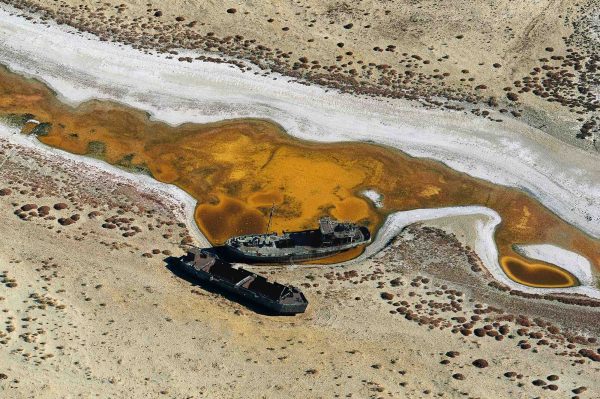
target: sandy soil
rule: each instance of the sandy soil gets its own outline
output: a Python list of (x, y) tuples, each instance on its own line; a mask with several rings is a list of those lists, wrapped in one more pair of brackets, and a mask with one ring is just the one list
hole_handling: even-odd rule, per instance
[[(368, 262), (344, 267), (254, 267), (272, 278), (301, 286), (311, 302), (305, 315), (281, 318), (264, 315), (199, 286), (168, 265), (169, 254), (181, 255), (180, 241), (189, 242), (184, 218), (166, 198), (95, 168), (74, 165), (60, 158), (50, 158), (29, 147), (16, 147), (3, 140), (0, 144), (2, 160), (11, 155), (0, 170), (0, 224), (12, 234), (0, 242), (1, 297), (0, 302), (0, 391), (13, 398), (81, 396), (142, 397), (291, 397), (489, 397), (563, 397), (580, 392), (580, 397), (595, 397), (598, 391), (598, 343), (597, 308), (533, 299), (525, 300), (485, 284), (491, 280), (463, 244), (444, 231), (423, 226), (408, 227), (389, 247)], [(66, 208), (57, 210), (53, 204), (66, 204)]]
[[(184, 62), (196, 61), (196, 55), (181, 53), (180, 48), (199, 50), (214, 58), (224, 56), (249, 61), (267, 71), (274, 71), (319, 84), (383, 97), (402, 97), (420, 101), (436, 107), (461, 109), (492, 120), (518, 117), (570, 143), (594, 150), (593, 140), (598, 138), (598, 80), (597, 67), (600, 42), (597, 34), (598, 0), (578, 2), (547, 0), (515, 3), (509, 0), (479, 1), (398, 1), (366, 0), (358, 2), (301, 0), (287, 1), (213, 1), (191, 2), (183, 0), (164, 2), (71, 0), (9, 0), (7, 2), (95, 34), (108, 41), (121, 41), (146, 49), (170, 52), (169, 56)], [(246, 64), (233, 63), (246, 70)]]

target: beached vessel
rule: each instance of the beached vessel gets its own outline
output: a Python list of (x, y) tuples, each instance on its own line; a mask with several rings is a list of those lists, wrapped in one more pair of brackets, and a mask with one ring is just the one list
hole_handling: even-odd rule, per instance
[(242, 268), (236, 268), (231, 264), (204, 250), (194, 248), (179, 259), (181, 265), (186, 272), (202, 281), (224, 290), (261, 306), (275, 313), (285, 315), (303, 313), (309, 303), (303, 293), (295, 287), (269, 281), (264, 277)]
[(369, 243), (372, 236), (366, 227), (346, 222), (342, 222), (326, 217), (319, 220), (319, 228), (294, 232), (284, 232), (280, 235), (275, 233), (248, 235), (233, 237), (226, 241), (225, 246), (230, 255), (235, 259), (249, 263), (285, 263), (295, 261), (303, 261), (324, 258)]

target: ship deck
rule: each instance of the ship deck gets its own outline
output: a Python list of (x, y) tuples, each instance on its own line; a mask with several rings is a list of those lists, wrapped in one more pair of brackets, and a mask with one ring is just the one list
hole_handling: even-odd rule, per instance
[(281, 235), (273, 233), (269, 234), (259, 234), (234, 237), (227, 241), (225, 247), (228, 255), (231, 260), (256, 263), (285, 263), (291, 261), (303, 261), (324, 258), (366, 244), (370, 241), (370, 233), (366, 227), (357, 227), (356, 229), (336, 231), (335, 226), (327, 226), (321, 228), (292, 232), (285, 232)]
[(194, 263), (194, 258), (189, 254), (181, 259), (198, 273), (208, 275), (231, 286), (242, 288), (262, 296), (268, 299), (281, 304), (295, 304), (306, 301), (301, 292), (292, 290), (292, 288), (274, 281), (272, 282), (265, 277), (242, 268), (235, 268), (230, 264), (219, 259), (205, 258), (198, 259), (198, 262)]

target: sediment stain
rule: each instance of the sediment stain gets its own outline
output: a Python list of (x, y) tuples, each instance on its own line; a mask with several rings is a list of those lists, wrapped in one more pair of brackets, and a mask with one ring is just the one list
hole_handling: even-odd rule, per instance
[(526, 285), (534, 287), (569, 287), (577, 284), (577, 279), (570, 273), (561, 268), (553, 267), (542, 262), (538, 263), (534, 261), (526, 261), (508, 256), (502, 257), (502, 266), (507, 275), (513, 280)]
[[(45, 144), (77, 154), (99, 157), (114, 165), (148, 173), (160, 181), (177, 185), (198, 200), (195, 216), (198, 226), (212, 243), (219, 244), (232, 235), (264, 232), (271, 204), (277, 205), (271, 229), (278, 231), (313, 228), (318, 218), (327, 215), (366, 224), (374, 234), (387, 215), (393, 212), (422, 208), (481, 205), (495, 209), (503, 219), (495, 234), (502, 267), (510, 277), (525, 284), (557, 287), (577, 284), (576, 278), (557, 266), (524, 258), (513, 250), (512, 246), (547, 243), (569, 249), (588, 258), (598, 271), (600, 267), (600, 240), (592, 238), (561, 219), (536, 200), (522, 191), (493, 184), (453, 170), (438, 161), (411, 157), (395, 149), (364, 143), (311, 143), (290, 137), (277, 125), (269, 121), (248, 119), (206, 124), (184, 124), (176, 127), (150, 120), (146, 113), (107, 101), (92, 100), (74, 108), (60, 102), (52, 91), (39, 82), (23, 78), (0, 67), (0, 114), (5, 120), (18, 121), (24, 132), (34, 134), (36, 130), (26, 125), (27, 119), (34, 118), (44, 124), (43, 134), (37, 138)], [(367, 189), (374, 189), (386, 198), (383, 207), (377, 208), (360, 193)], [(346, 256), (357, 256), (357, 251)]]

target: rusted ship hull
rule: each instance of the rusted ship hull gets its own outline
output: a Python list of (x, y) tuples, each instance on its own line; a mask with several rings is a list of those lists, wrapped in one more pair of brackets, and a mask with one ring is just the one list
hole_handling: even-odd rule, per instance
[(319, 229), (290, 232), (279, 235), (274, 233), (268, 234), (248, 235), (229, 238), (225, 245), (228, 258), (232, 260), (247, 263), (265, 264), (270, 263), (289, 263), (316, 260), (329, 257), (369, 243), (372, 239), (368, 228), (348, 223), (339, 223), (330, 219), (321, 220), (321, 225)]
[(283, 264), (297, 262), (309, 261), (323, 259), (346, 251), (355, 248), (357, 245), (346, 248), (333, 250), (313, 251), (302, 253), (287, 254), (280, 256), (264, 256), (248, 254), (240, 251), (233, 247), (226, 246), (229, 257), (233, 260), (246, 263), (259, 264)]
[(275, 282), (270, 282), (264, 277), (251, 272), (242, 268), (235, 268), (230, 264), (219, 259), (215, 260), (213, 264), (205, 266), (194, 261), (195, 254), (192, 253), (180, 258), (180, 264), (185, 272), (203, 282), (230, 293), (262, 307), (273, 313), (281, 315), (291, 315), (302, 313), (306, 310), (308, 302), (304, 294), (294, 287), (281, 285)]

